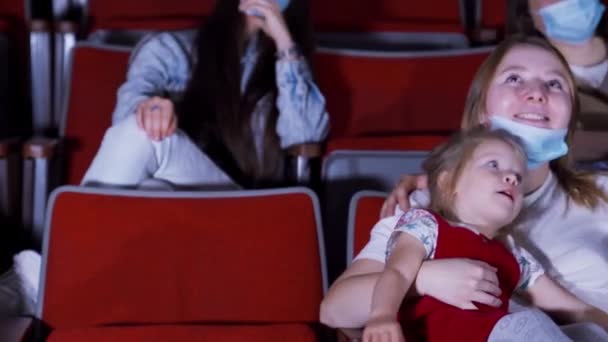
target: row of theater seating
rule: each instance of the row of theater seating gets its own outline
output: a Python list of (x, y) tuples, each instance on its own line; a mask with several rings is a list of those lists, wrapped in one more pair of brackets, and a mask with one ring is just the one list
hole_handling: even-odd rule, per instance
[[(302, 187), (255, 191), (194, 192), (159, 192), (99, 189), (65, 186), (56, 190), (51, 196), (45, 230), (40, 294), (34, 322), (28, 319), (18, 330), (29, 325), (29, 335), (48, 336), (48, 341), (183, 341), (316, 341), (330, 336), (319, 325), (319, 306), (328, 285), (326, 254), (332, 247), (324, 243), (318, 196), (310, 190)], [(360, 249), (376, 219), (385, 194), (378, 192), (361, 192), (352, 198), (349, 228), (349, 256)], [(3, 326), (0, 321), (0, 338), (5, 338)]]
[[(323, 49), (314, 57), (318, 84), (326, 98), (332, 129), (322, 160), (322, 170), (313, 177), (322, 179), (323, 207), (327, 212), (328, 242), (339, 247), (343, 239), (347, 200), (354, 191), (361, 189), (389, 190), (401, 173), (419, 171), (419, 166), (427, 151), (443, 140), (448, 133), (457, 129), (467, 90), (475, 71), (491, 48), (426, 52), (386, 53), (354, 53), (337, 49)], [(79, 42), (74, 50), (68, 96), (58, 139), (36, 139), (28, 141), (23, 147), (24, 170), (23, 203), (24, 221), (28, 227), (33, 227), (36, 236), (41, 239), (47, 195), (54, 186), (61, 184), (78, 184), (95, 155), (105, 131), (111, 125), (111, 115), (116, 99), (116, 89), (124, 80), (131, 48)], [(53, 166), (64, 167), (61, 173)]]
[[(359, 0), (354, 2), (349, 0), (311, 0), (312, 16), (320, 47), (349, 48), (373, 50), (421, 50), (470, 47), (474, 41), (487, 39), (493, 41), (502, 35), (505, 24), (507, 1), (473, 0), (443, 0), (439, 2), (406, 2), (399, 0)], [(56, 25), (54, 66), (55, 82), (53, 124), (58, 127), (62, 112), (61, 107), (67, 95), (64, 90), (69, 78), (68, 68), (71, 56), (70, 52), (77, 38), (108, 44), (131, 46), (145, 34), (161, 30), (184, 30), (197, 28), (201, 18), (208, 16), (213, 8), (215, 0), (177, 0), (173, 1), (157, 0), (143, 2), (136, 0), (54, 0), (55, 19), (62, 24)], [(68, 17), (71, 21), (60, 20)]]
[[(340, 44), (333, 35), (332, 43), (320, 48), (315, 60), (318, 82), (326, 97), (333, 127), (327, 155), (333, 151), (365, 145), (367, 149), (419, 148), (420, 142), (408, 136), (432, 133), (441, 135), (456, 128), (468, 82), (479, 63), (489, 49), (469, 47), (466, 24), (473, 13), (475, 25), (501, 27), (500, 16), (487, 13), (504, 13), (505, 4), (476, 1), (450, 1), (432, 6), (385, 0), (380, 2), (312, 2), (315, 21), (321, 36), (331, 31), (357, 32), (355, 42), (346, 34)], [(11, 140), (0, 145), (0, 178), (12, 180), (2, 190), (3, 214), (15, 216), (23, 202), (22, 221), (40, 234), (47, 194), (53, 183), (77, 184), (97, 147), (102, 133), (109, 125), (109, 115), (115, 102), (115, 90), (124, 79), (130, 48), (142, 35), (152, 31), (191, 28), (210, 11), (214, 2), (189, 0), (140, 2), (136, 1), (69, 1), (53, 0), (55, 26), (40, 25), (39, 39), (30, 39), (32, 85), (31, 94), (33, 108), (32, 123), (34, 133), (56, 130), (60, 140), (31, 139), (21, 148)], [(379, 41), (388, 37), (390, 42), (432, 40), (437, 46), (419, 52), (417, 44), (370, 51), (366, 45), (366, 33)], [(23, 189), (20, 180), (21, 171), (8, 165), (19, 149), (24, 160)], [(59, 176), (59, 180), (48, 177), (49, 171), (63, 161), (67, 161), (67, 177)], [(361, 136), (402, 136), (408, 133), (407, 143), (400, 138), (361, 140)], [(61, 12), (80, 13), (71, 25), (58, 20), (66, 18)], [(429, 112), (440, 113), (441, 120), (429, 119)], [(440, 80), (450, 74), (450, 87)], [(78, 37), (84, 38), (79, 47), (74, 49)], [(22, 8), (26, 9), (31, 5), (25, 0)], [(66, 158), (54, 158), (62, 151)], [(353, 19), (350, 24), (344, 24), (345, 18)], [(376, 24), (363, 25), (363, 19)], [(377, 35), (378, 30), (392, 30)], [(49, 46), (53, 35), (54, 47)], [(422, 35), (419, 31), (433, 31)]]
[[(97, 149), (110, 120), (118, 86), (124, 81), (132, 44), (144, 34), (157, 30), (192, 29), (203, 12), (211, 8), (205, 1), (161, 1), (127, 1), (90, 0), (84, 4), (79, 30), (68, 24), (56, 25), (52, 85), (47, 108), (34, 116), (39, 131), (47, 125), (57, 127), (58, 139), (34, 139), (24, 143), (15, 155), (6, 144), (6, 157), (23, 159), (22, 220), (44, 244), (43, 290), (37, 316), (54, 329), (51, 340), (145, 340), (154, 336), (172, 340), (201, 336), (200, 340), (270, 340), (291, 339), (313, 340), (318, 338), (318, 306), (328, 283), (367, 239), (369, 228), (375, 223), (384, 194), (376, 193), (357, 202), (360, 215), (348, 214), (349, 199), (360, 189), (390, 190), (400, 174), (419, 171), (425, 153), (458, 127), (466, 91), (476, 69), (492, 47), (471, 47), (472, 32), (461, 10), (475, 1), (435, 3), (392, 1), (312, 1), (317, 28), (325, 28), (314, 63), (317, 82), (326, 98), (332, 129), (322, 157), (321, 184), (317, 195), (303, 188), (260, 191), (209, 193), (158, 193), (74, 188), (63, 188), (51, 196), (46, 215), (48, 193), (58, 184), (78, 184)], [(501, 20), (473, 19), (476, 28), (503, 27)], [(499, 6), (470, 7), (481, 13)], [(77, 36), (86, 37), (85, 42), (76, 42)], [(356, 36), (334, 32), (358, 32)]]
[[(201, 18), (208, 16), (214, 5), (214, 0), (139, 1), (134, 0), (53, 0), (44, 2), (32, 0), (0, 0), (0, 57), (3, 77), (0, 81), (0, 139), (8, 135), (43, 134), (56, 131), (61, 120), (62, 108), (67, 94), (66, 90), (72, 49), (77, 39), (125, 45), (132, 45), (144, 34), (152, 31), (190, 29), (196, 28)], [(406, 2), (395, 0), (374, 1), (370, 0), (353, 2), (346, 0), (327, 2), (319, 0), (311, 0), (315, 28), (319, 33), (319, 44), (324, 46), (398, 50), (409, 49), (432, 49), (470, 46), (471, 37), (485, 36), (498, 37), (503, 30), (506, 14), (506, 1), (460, 0), (444, 0), (440, 3)]]
[[(457, 127), (467, 89), (475, 71), (492, 47), (470, 47), (466, 38), (463, 45), (453, 45), (450, 49), (400, 50), (391, 49), (370, 51), (365, 44), (345, 47), (339, 44), (320, 47), (314, 61), (317, 81), (326, 98), (332, 129), (323, 160), (321, 190), (325, 221), (327, 242), (334, 247), (329, 258), (333, 274), (342, 268), (347, 201), (355, 191), (366, 188), (388, 190), (401, 173), (418, 171), (426, 152)], [(19, 150), (11, 150), (12, 144), (5, 144), (0, 162), (7, 164), (10, 159), (23, 159), (23, 187), (19, 180), (21, 173), (8, 166), (7, 171), (13, 172), (10, 184), (3, 192), (21, 193), (22, 223), (41, 241), (48, 193), (58, 184), (78, 184), (98, 147), (105, 129), (109, 126), (117, 88), (124, 80), (133, 41), (150, 31), (192, 27), (200, 16), (196, 11), (183, 11), (194, 3), (177, 1), (169, 9), (166, 2), (153, 2), (138, 9), (139, 2), (88, 1), (85, 12), (86, 39), (77, 43), (75, 25), (55, 25), (55, 56), (53, 85), (54, 105), (41, 106), (48, 112), (35, 114), (41, 127), (52, 122), (59, 134), (55, 139), (38, 138), (27, 141)], [(416, 7), (417, 19), (404, 20), (405, 11), (396, 9), (390, 1), (384, 1), (381, 13), (386, 22), (405, 24), (402, 28), (415, 23), (427, 23), (419, 27), (442, 29), (441, 22), (448, 22), (448, 15), (441, 12), (433, 19), (429, 11)], [(354, 6), (342, 5), (346, 11), (370, 9), (372, 2)], [(316, 4), (313, 8), (324, 6), (338, 13), (338, 5)], [(358, 30), (389, 29), (394, 26), (372, 26)], [(460, 31), (451, 29), (447, 36), (464, 33), (460, 22)], [(5, 211), (10, 213), (20, 206), (14, 203)], [(197, 1), (200, 10), (209, 10), (203, 2)], [(445, 31), (428, 34), (444, 35)], [(123, 12), (115, 12), (114, 8), (122, 8)]]
[[(49, 341), (146, 340), (195, 340), (240, 341), (244, 339), (265, 341), (298, 338), (304, 341), (319, 339), (318, 313), (320, 302), (328, 286), (326, 250), (332, 248), (324, 243), (319, 201), (315, 194), (306, 188), (287, 188), (275, 190), (252, 191), (159, 193), (138, 191), (95, 189), (66, 186), (58, 189), (51, 196), (45, 230), (40, 296), (35, 315), (39, 321), (29, 323), (33, 333), (51, 334)], [(364, 246), (386, 193), (363, 191), (353, 196), (350, 206), (346, 260)], [(4, 331), (0, 323), (0, 339)]]

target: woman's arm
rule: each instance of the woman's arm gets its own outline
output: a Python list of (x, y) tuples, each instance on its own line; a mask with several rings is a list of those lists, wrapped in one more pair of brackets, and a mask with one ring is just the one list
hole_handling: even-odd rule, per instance
[[(362, 328), (369, 319), (373, 289), (380, 274), (383, 270), (388, 242), (394, 230), (396, 217), (380, 220), (371, 231), (371, 238), (344, 273), (334, 282), (323, 301), (320, 312), (321, 322), (329, 326), (339, 328)], [(465, 309), (475, 309), (473, 301), (493, 306), (501, 306), (497, 296), (501, 294), (495, 268), (484, 262), (474, 260), (458, 259), (449, 259), (428, 260), (423, 263), (417, 276), (415, 286), (411, 287), (408, 295), (415, 296), (426, 294), (434, 297), (446, 303)], [(450, 281), (451, 287), (445, 288), (443, 284)]]
[(380, 275), (384, 268), (384, 263), (370, 259), (360, 259), (353, 262), (343, 274), (333, 283), (321, 304), (320, 313), (320, 319), (323, 324), (336, 328), (359, 328), (364, 326), (369, 318), (373, 289)]
[(113, 124), (136, 112), (139, 104), (155, 95), (159, 96), (165, 93), (181, 92), (185, 89), (191, 68), (190, 51), (192, 42), (189, 34), (178, 34), (162, 33), (144, 39), (134, 50), (132, 54), (126, 80), (118, 90), (117, 101), (113, 114)]
[(526, 292), (532, 304), (538, 307), (554, 317), (563, 323), (593, 322), (608, 330), (608, 314), (597, 308), (582, 301), (554, 281), (546, 275), (542, 275), (536, 281)]
[(280, 138), (280, 146), (284, 149), (297, 144), (319, 142), (325, 139), (329, 131), (329, 119), (325, 107), (325, 99), (314, 82), (306, 59), (299, 55), (282, 12), (277, 3), (273, 1), (243, 0), (239, 5), (239, 10), (249, 16), (274, 41), (279, 58), (276, 63), (276, 80), (278, 91), (276, 103), (279, 113), (277, 124), (277, 132)]
[(382, 207), (380, 215), (383, 218), (394, 215), (397, 205), (404, 212), (410, 208), (409, 196), (416, 190), (424, 190), (428, 188), (427, 177), (424, 173), (419, 175), (402, 175), (398, 183), (386, 199)]
[(319, 142), (325, 139), (329, 131), (329, 117), (325, 107), (325, 99), (313, 79), (308, 65), (304, 57), (294, 59), (286, 58), (277, 60), (276, 67), (276, 79), (278, 90), (278, 96), (276, 102), (279, 113), (277, 121), (277, 132), (281, 141), (281, 147), (285, 148), (297, 144), (309, 142)]

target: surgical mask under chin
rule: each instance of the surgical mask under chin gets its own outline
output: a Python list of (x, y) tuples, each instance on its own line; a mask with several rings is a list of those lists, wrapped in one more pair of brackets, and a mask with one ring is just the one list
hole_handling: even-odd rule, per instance
[(564, 0), (547, 6), (539, 10), (538, 14), (540, 15), (544, 23), (546, 35), (550, 38), (568, 43), (577, 44), (583, 43), (591, 39), (601, 19), (605, 6), (597, 0)]
[(492, 130), (502, 129), (520, 138), (523, 144), (524, 150), (526, 151), (528, 160), (528, 168), (532, 169), (536, 168), (540, 165), (559, 158), (565, 155), (568, 151), (568, 147), (565, 141), (567, 133), (567, 129), (552, 129), (540, 128), (533, 126), (520, 123), (501, 116), (493, 115), (490, 117)]

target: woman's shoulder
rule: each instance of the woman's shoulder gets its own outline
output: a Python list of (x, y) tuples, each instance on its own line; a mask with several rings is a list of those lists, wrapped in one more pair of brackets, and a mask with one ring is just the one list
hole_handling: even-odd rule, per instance
[(131, 56), (131, 61), (143, 55), (151, 55), (151, 54), (160, 58), (164, 57), (181, 58), (190, 59), (192, 54), (196, 32), (192, 30), (185, 30), (181, 31), (163, 32), (150, 34), (144, 37), (135, 47)]

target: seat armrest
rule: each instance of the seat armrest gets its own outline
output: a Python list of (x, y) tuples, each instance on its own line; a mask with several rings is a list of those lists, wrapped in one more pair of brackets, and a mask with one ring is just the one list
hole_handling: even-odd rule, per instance
[(30, 31), (33, 32), (50, 32), (50, 24), (47, 20), (39, 19), (34, 19), (30, 21)]
[(5, 158), (14, 153), (17, 151), (20, 143), (20, 139), (16, 138), (8, 138), (6, 139), (0, 139), (0, 158)]
[(57, 139), (40, 137), (32, 138), (24, 143), (22, 149), (22, 155), (24, 158), (39, 159), (51, 159), (58, 153), (59, 145), (61, 140)]
[(301, 144), (296, 144), (288, 147), (287, 151), (290, 156), (295, 157), (301, 157), (309, 159), (321, 157), (321, 143), (303, 143)]
[(288, 178), (295, 182), (296, 184), (314, 186), (320, 173), (320, 158), (322, 154), (321, 143), (304, 143), (293, 145), (287, 148), (288, 159), (289, 161), (287, 165)]
[(72, 21), (68, 20), (61, 20), (55, 24), (56, 26), (56, 32), (63, 34), (75, 34), (78, 30), (78, 24)]
[(363, 330), (361, 329), (349, 328), (338, 328), (337, 330), (336, 328), (337, 334), (337, 340), (340, 342), (344, 342), (349, 341), (356, 342), (361, 341), (362, 337)]

